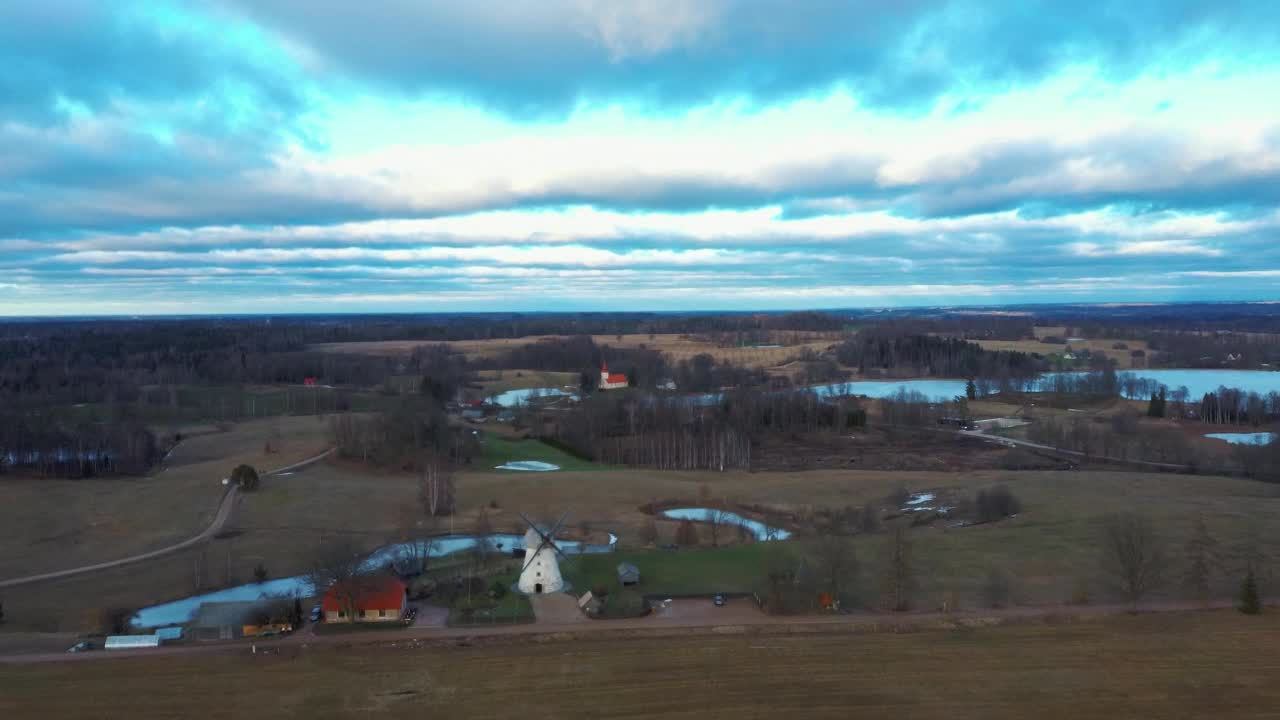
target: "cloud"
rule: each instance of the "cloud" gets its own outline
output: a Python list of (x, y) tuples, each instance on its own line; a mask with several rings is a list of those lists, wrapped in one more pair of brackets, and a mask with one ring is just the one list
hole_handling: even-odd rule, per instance
[(1134, 256), (1190, 255), (1216, 257), (1221, 256), (1224, 252), (1220, 249), (1208, 247), (1184, 240), (1150, 240), (1140, 241), (1118, 242), (1106, 247), (1095, 243), (1082, 242), (1069, 244), (1066, 248), (1072, 254), (1083, 257), (1096, 258)]
[(980, 2), (973, 0), (849, 0), (796, 3), (785, 0), (708, 0), (701, 2), (608, 3), (591, 0), (517, 0), (495, 7), (442, 0), (394, 0), (366, 6), (304, 0), (226, 0), (223, 5), (279, 35), (317, 72), (335, 73), (401, 93), (457, 95), (513, 115), (561, 115), (584, 103), (638, 102), (661, 108), (696, 106), (728, 97), (749, 97), (762, 104), (846, 86), (867, 106), (913, 108), (963, 86), (981, 96), (1019, 84), (1032, 83), (1072, 64), (1095, 63), (1122, 78), (1154, 63), (1178, 68), (1215, 57), (1224, 44), (1255, 57), (1266, 57), (1278, 46), (1276, 25), (1259, 19), (1274, 16), (1274, 6), (1265, 0), (1226, 0), (1211, 5), (1193, 0), (1142, 1), (1065, 6), (1055, 0)]

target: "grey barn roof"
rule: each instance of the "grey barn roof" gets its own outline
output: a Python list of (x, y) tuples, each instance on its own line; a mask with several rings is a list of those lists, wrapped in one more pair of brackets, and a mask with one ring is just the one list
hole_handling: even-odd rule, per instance
[(640, 571), (638, 567), (632, 563), (622, 562), (617, 567), (617, 574), (620, 580), (629, 580), (638, 581), (640, 577)]
[(201, 605), (191, 623), (191, 627), (203, 627), (214, 628), (218, 627), (251, 624), (255, 611), (265, 606), (264, 601), (239, 601), (235, 602), (206, 602)]

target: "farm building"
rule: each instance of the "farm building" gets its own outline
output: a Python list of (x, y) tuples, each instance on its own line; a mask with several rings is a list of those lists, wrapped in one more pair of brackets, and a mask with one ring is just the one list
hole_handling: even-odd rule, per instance
[(274, 600), (267, 601), (211, 602), (203, 603), (188, 627), (188, 637), (200, 641), (225, 640), (257, 636), (267, 633), (291, 632), (292, 626), (287, 620), (289, 601)]
[(598, 387), (599, 390), (609, 390), (625, 388), (629, 386), (629, 382), (628, 378), (625, 374), (615, 373), (611, 374), (608, 370), (607, 363), (602, 363), (602, 365)]
[[(331, 623), (352, 622), (394, 622), (401, 618), (407, 605), (406, 585), (393, 576), (378, 576), (360, 579), (358, 588), (346, 583), (339, 583), (330, 587), (321, 600), (321, 605), (326, 621)], [(354, 618), (348, 616), (348, 605), (353, 606)]]
[(639, 584), (641, 577), (639, 568), (633, 564), (624, 562), (617, 565), (617, 575), (619, 583), (624, 586), (629, 586)]

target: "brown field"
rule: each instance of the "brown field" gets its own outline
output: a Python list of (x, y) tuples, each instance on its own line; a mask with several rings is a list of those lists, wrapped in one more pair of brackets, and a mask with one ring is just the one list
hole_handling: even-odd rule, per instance
[(797, 635), (742, 633), (679, 636), (486, 642), (467, 647), (416, 646), (319, 646), (278, 655), (222, 655), (159, 657), (7, 667), (0, 674), (0, 716), (17, 718), (279, 718), (417, 718), (425, 716), (492, 718), (654, 717), (669, 718), (875, 717), (1016, 718), (1274, 718), (1280, 705), (1280, 621), (1275, 614), (1251, 618), (1227, 610), (1034, 624), (929, 629), (910, 632), (833, 632)]
[(534, 388), (560, 388), (564, 387), (577, 388), (580, 383), (579, 373), (530, 370), (516, 370), (483, 370), (476, 373), (478, 383), (481, 387), (484, 397), (515, 389)]
[[(809, 348), (820, 353), (837, 340), (835, 334), (825, 338), (816, 333), (778, 333), (776, 343), (784, 347), (748, 347), (720, 346), (714, 343), (684, 335), (672, 334), (640, 335), (636, 334), (592, 336), (598, 345), (625, 348), (647, 347), (666, 353), (675, 361), (685, 360), (701, 353), (711, 354), (718, 361), (753, 367), (774, 367), (796, 358), (802, 348)], [(325, 352), (354, 353), (385, 356), (405, 355), (417, 347), (439, 343), (432, 341), (376, 341), (372, 342), (333, 343), (313, 345), (313, 349)], [(471, 359), (491, 358), (509, 349), (555, 336), (530, 336), (530, 337), (451, 342), (447, 344)]]
[[(635, 469), (572, 472), (508, 473), (474, 469), (459, 474), (459, 514), (433, 531), (467, 530), (482, 506), (497, 529), (520, 529), (517, 511), (547, 516), (570, 510), (570, 524), (617, 532), (623, 545), (635, 545), (644, 503), (671, 498), (694, 504), (700, 495), (732, 503), (767, 505), (802, 515), (812, 508), (853, 506), (881, 500), (897, 487), (934, 492), (947, 505), (1000, 482), (1008, 486), (1024, 504), (1018, 518), (972, 528), (945, 528), (945, 522), (913, 531), (924, 578), (922, 606), (930, 607), (946, 593), (960, 593), (965, 603), (974, 603), (983, 578), (993, 566), (1005, 569), (1018, 579), (1017, 598), (1026, 603), (1060, 603), (1083, 590), (1100, 597), (1098, 561), (1101, 519), (1126, 507), (1148, 514), (1177, 551), (1197, 517), (1203, 516), (1221, 544), (1219, 594), (1227, 597), (1235, 590), (1246, 538), (1256, 537), (1264, 558), (1280, 558), (1280, 486), (1232, 478), (1112, 471), (934, 471), (817, 470), (801, 472), (665, 472)], [(403, 537), (416, 511), (416, 479), (405, 473), (375, 473), (348, 463), (324, 463), (289, 476), (267, 478), (257, 492), (244, 497), (231, 521), (232, 535), (163, 559), (83, 577), (16, 588), (5, 592), (6, 630), (88, 631), (102, 608), (146, 606), (227, 584), (247, 582), (259, 561), (273, 578), (303, 572), (321, 540), (345, 534), (369, 549)], [(284, 450), (268, 459), (260, 456), (265, 422), (247, 423), (228, 433), (193, 439), (174, 455), (174, 467), (153, 478), (128, 481), (70, 481), (63, 483), (6, 480), (5, 489), (22, 493), (22, 502), (0, 506), (0, 556), (9, 577), (106, 560), (190, 537), (206, 523), (221, 490), (216, 478), (241, 459), (272, 467), (312, 453), (322, 441), (323, 423), (299, 417), (286, 426)], [(872, 582), (882, 535), (854, 540)], [(47, 539), (51, 532), (85, 536), (86, 541)], [(658, 523), (664, 542), (672, 535), (673, 523)]]
[[(146, 477), (63, 480), (31, 478), (6, 478), (0, 481), (6, 500), (0, 503), (0, 579), (80, 566), (131, 555), (178, 542), (199, 533), (210, 523), (224, 489), (220, 482), (237, 465), (245, 462), (261, 470), (284, 466), (323, 451), (326, 444), (325, 426), (312, 417), (290, 417), (241, 423), (226, 431), (192, 436), (175, 449), (163, 468)], [(274, 435), (272, 455), (263, 454), (266, 439)]]

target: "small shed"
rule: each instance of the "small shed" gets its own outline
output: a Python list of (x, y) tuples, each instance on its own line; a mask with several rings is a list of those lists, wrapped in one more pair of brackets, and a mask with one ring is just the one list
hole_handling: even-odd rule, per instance
[(617, 575), (619, 583), (624, 586), (630, 586), (639, 584), (641, 577), (639, 568), (635, 565), (631, 563), (624, 562), (617, 565)]

